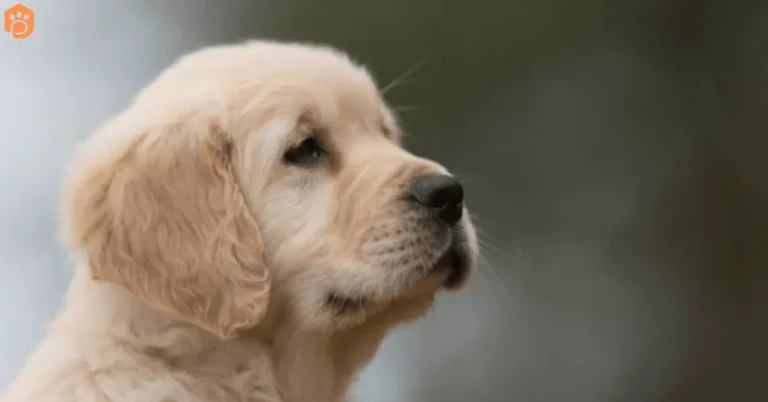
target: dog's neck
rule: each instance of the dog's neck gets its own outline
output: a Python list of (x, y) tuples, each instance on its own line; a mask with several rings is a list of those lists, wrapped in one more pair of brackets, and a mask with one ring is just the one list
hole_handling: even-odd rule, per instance
[(232, 376), (242, 375), (242, 367), (259, 366), (259, 374), (273, 377), (285, 402), (334, 402), (342, 400), (355, 376), (364, 365), (372, 359), (385, 335), (397, 324), (417, 318), (425, 313), (432, 301), (431, 295), (411, 298), (396, 303), (357, 326), (337, 331), (320, 331), (298, 330), (284, 322), (274, 321), (266, 328), (257, 328), (245, 332), (237, 339), (223, 340), (195, 326), (153, 310), (132, 294), (116, 286), (91, 280), (85, 268), (77, 271), (67, 296), (67, 307), (54, 325), (70, 333), (83, 334), (83, 339), (114, 342), (167, 361), (170, 367), (181, 364), (193, 371), (205, 373), (208, 365), (217, 365), (216, 371), (221, 377), (222, 365), (231, 364)]

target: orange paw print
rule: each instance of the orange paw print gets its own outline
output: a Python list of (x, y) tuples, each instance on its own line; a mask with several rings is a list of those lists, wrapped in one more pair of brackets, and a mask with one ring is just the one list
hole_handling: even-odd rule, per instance
[(16, 4), (16, 5), (6, 10), (4, 14), (4, 27), (5, 31), (11, 34), (15, 38), (20, 39), (28, 37), (34, 31), (34, 13), (32, 10), (21, 4)]

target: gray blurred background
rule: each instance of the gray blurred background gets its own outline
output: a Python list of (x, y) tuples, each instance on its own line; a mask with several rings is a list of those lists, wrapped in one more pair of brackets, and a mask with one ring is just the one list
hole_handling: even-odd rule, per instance
[[(633, 402), (768, 401), (768, 27), (768, 2), (740, 0), (519, 0), (257, 1), (185, 0), (83, 1), (31, 0), (24, 3), (36, 11), (36, 31), (23, 41), (0, 32), (0, 136), (0, 389), (7, 384), (43, 335), (46, 325), (58, 308), (71, 271), (57, 239), (55, 207), (64, 167), (74, 147), (179, 55), (205, 45), (255, 37), (326, 42), (346, 50), (372, 70), (382, 86), (409, 70), (416, 70), (386, 95), (401, 114), (409, 148), (445, 163), (463, 178), (484, 239), (486, 261), (469, 291), (458, 297), (441, 297), (433, 315), (390, 336), (355, 388), (355, 401), (364, 402)], [(3, 10), (16, 1), (0, 1)]]

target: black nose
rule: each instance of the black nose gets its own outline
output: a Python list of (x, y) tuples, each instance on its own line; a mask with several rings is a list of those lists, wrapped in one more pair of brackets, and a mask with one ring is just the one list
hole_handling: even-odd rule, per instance
[(412, 182), (409, 193), (413, 199), (420, 204), (429, 208), (437, 212), (441, 219), (450, 224), (454, 224), (460, 220), (462, 216), (464, 195), (463, 187), (457, 179), (451, 176), (445, 175), (427, 175), (418, 177)]

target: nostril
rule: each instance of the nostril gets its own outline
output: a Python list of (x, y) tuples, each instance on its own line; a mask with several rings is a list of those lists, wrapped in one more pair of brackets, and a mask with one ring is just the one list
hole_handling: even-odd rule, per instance
[(454, 224), (460, 220), (462, 216), (463, 210), (463, 203), (452, 203), (451, 204), (447, 204), (439, 209), (439, 215), (441, 219), (450, 224)]
[(449, 223), (453, 224), (460, 219), (463, 208), (464, 191), (459, 181), (454, 177), (446, 175), (429, 175), (418, 177), (412, 182), (409, 193), (420, 204), (438, 211), (441, 218)]

